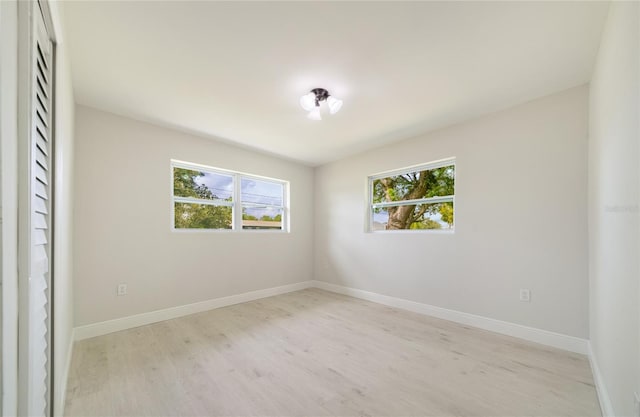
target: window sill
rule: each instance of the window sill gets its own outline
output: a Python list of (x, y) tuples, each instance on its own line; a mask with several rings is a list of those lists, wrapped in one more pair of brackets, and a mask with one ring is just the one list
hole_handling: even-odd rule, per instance
[(376, 230), (378, 231), (369, 230), (365, 233), (374, 234), (455, 234), (455, 229), (404, 229), (400, 230)]
[(172, 232), (180, 234), (199, 233), (230, 234), (250, 234), (254, 233), (267, 234), (288, 234), (291, 232), (287, 230), (260, 230), (244, 229), (240, 230), (226, 229), (171, 229), (171, 233)]

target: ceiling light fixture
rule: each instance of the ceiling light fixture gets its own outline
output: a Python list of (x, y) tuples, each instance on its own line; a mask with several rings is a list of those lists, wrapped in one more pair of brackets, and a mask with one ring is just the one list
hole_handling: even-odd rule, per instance
[(306, 116), (312, 120), (321, 120), (320, 107), (320, 102), (326, 101), (330, 114), (336, 114), (341, 108), (343, 104), (343, 101), (331, 96), (326, 89), (320, 88), (315, 88), (300, 98), (300, 103), (303, 109), (310, 113)]

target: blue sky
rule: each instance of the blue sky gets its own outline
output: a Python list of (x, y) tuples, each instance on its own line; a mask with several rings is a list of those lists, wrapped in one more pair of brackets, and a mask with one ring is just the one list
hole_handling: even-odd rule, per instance
[(204, 172), (205, 175), (201, 177), (196, 177), (195, 182), (201, 185), (205, 185), (211, 192), (221, 199), (225, 199), (231, 196), (233, 192), (233, 177), (231, 176), (210, 173)]
[[(260, 204), (283, 205), (283, 184), (247, 178), (241, 178), (241, 187), (242, 201), (250, 203)], [(219, 199), (225, 199), (231, 196), (233, 192), (233, 177), (228, 175), (204, 172), (204, 176), (196, 178), (196, 183), (204, 185), (214, 193)], [(282, 214), (280, 209), (270, 207), (253, 207), (244, 209), (246, 213), (255, 216), (259, 218), (265, 215), (272, 217), (278, 214)]]

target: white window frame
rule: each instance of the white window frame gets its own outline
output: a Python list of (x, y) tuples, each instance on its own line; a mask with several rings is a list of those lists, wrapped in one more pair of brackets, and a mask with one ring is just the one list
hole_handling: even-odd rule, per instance
[[(367, 176), (367, 195), (366, 222), (365, 231), (371, 233), (454, 233), (456, 226), (456, 214), (455, 191), (453, 195), (391, 202), (373, 203), (373, 184), (375, 180), (395, 176), (426, 170), (431, 170), (447, 166), (454, 166), (454, 191), (457, 180), (456, 157), (451, 157), (430, 162), (382, 172)], [(452, 202), (454, 211), (454, 224), (452, 228), (448, 229), (413, 229), (391, 230), (373, 230), (374, 209), (395, 206), (441, 203), (439, 202)]]
[[(289, 181), (220, 168), (172, 159), (170, 165), (171, 212), (171, 231), (179, 233), (258, 233), (290, 233)], [(188, 197), (174, 196), (173, 176), (175, 167), (233, 177), (233, 186), (232, 201), (218, 200), (207, 200)], [(175, 203), (208, 204), (218, 206), (232, 207), (232, 229), (192, 229), (175, 227)], [(242, 179), (250, 179), (281, 184), (283, 188), (283, 205), (261, 204), (242, 201), (241, 184)], [(243, 207), (259, 207), (265, 206), (282, 209), (282, 229), (242, 229), (242, 217)]]

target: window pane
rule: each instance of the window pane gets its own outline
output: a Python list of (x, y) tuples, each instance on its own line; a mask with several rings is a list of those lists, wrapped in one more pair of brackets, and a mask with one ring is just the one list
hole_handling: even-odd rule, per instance
[(203, 171), (184, 169), (186, 168), (173, 167), (174, 179), (174, 196), (183, 197), (188, 197), (211, 200), (218, 199), (232, 201), (233, 191), (233, 176)]
[(259, 180), (248, 178), (241, 178), (241, 196), (242, 202), (246, 202), (279, 206), (283, 206), (283, 184), (274, 182)]
[(175, 213), (175, 229), (232, 229), (232, 207), (220, 206), (206, 204), (174, 203)]
[(454, 195), (454, 183), (455, 165), (427, 170), (411, 172), (404, 174), (373, 180), (373, 203), (397, 201)]
[(453, 229), (454, 223), (453, 202), (444, 202), (446, 203), (425, 204), (402, 206), (394, 206), (374, 209), (373, 216), (372, 230), (395, 230), (418, 229)]
[(280, 230), (283, 228), (282, 219), (283, 209), (280, 208), (264, 206), (256, 207), (250, 206), (252, 207), (243, 207), (242, 224), (243, 229), (275, 230)]

